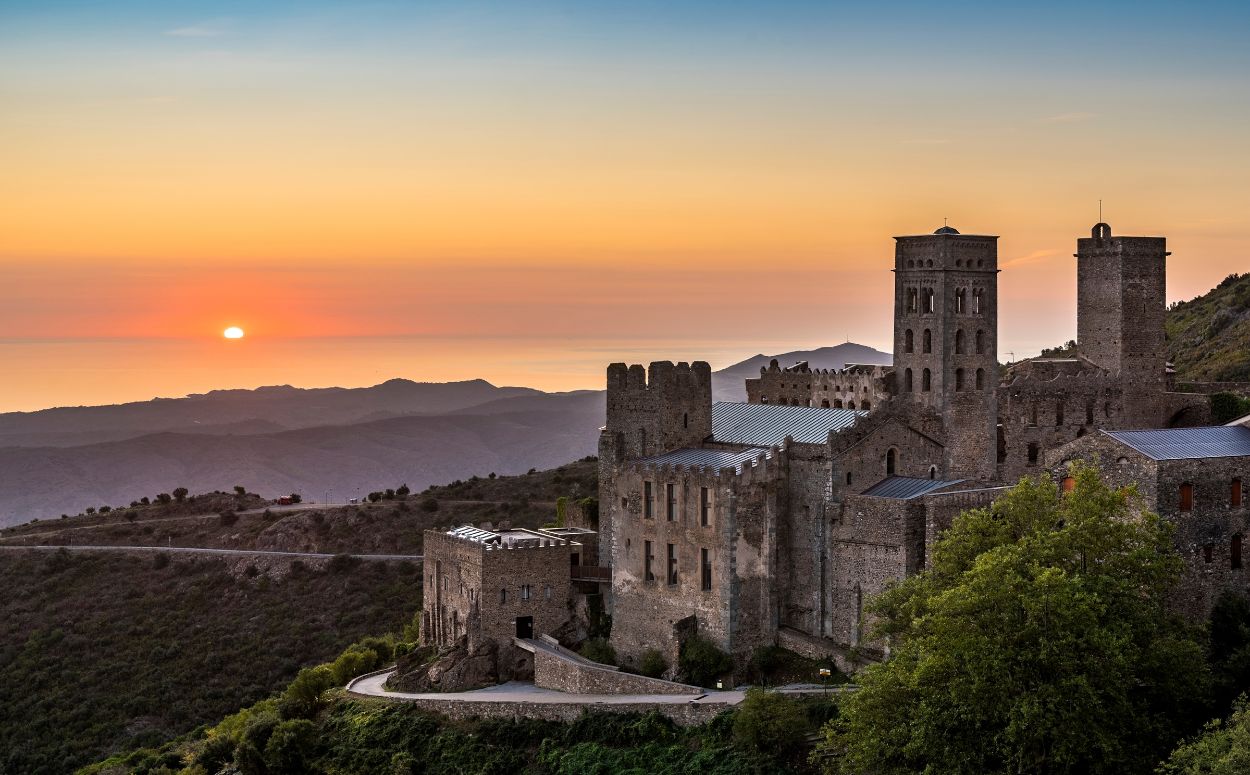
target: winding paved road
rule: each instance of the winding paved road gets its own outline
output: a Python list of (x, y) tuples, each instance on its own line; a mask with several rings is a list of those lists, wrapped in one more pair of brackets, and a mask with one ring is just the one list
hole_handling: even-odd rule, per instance
[[(58, 546), (44, 545), (0, 545), (0, 550), (19, 551), (19, 550), (56, 551), (63, 549), (70, 551), (138, 551), (236, 556), (262, 556), (319, 559), (330, 559), (338, 555), (326, 553), (309, 553), (282, 551), (206, 548), (198, 547), (75, 545)], [(348, 554), (349, 557), (366, 561), (404, 561), (421, 562), (424, 556), (418, 555), (371, 554)]]
[(679, 694), (636, 694), (632, 695), (582, 694), (568, 693), (535, 687), (532, 683), (513, 682), (471, 691), (451, 693), (410, 693), (385, 690), (383, 684), (395, 671), (390, 671), (362, 676), (351, 681), (346, 688), (351, 694), (402, 701), (413, 700), (429, 700), (486, 703), (506, 703), (519, 702), (539, 704), (572, 704), (581, 705), (614, 704), (713, 704), (731, 706), (743, 702), (745, 691), (714, 691), (701, 695)]

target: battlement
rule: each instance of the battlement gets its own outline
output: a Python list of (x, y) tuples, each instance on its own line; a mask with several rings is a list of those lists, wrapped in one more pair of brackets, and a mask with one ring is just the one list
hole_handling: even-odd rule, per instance
[(693, 388), (711, 384), (711, 370), (709, 364), (703, 361), (687, 362), (656, 361), (651, 363), (649, 369), (645, 369), (641, 364), (612, 363), (607, 368), (607, 386), (609, 393), (614, 391), (643, 392), (648, 391)]
[(822, 376), (883, 376), (893, 367), (877, 364), (847, 364), (843, 369), (811, 369), (806, 361), (801, 361), (790, 367), (780, 367), (777, 359), (772, 359), (769, 365), (760, 369), (761, 377), (771, 373), (784, 374), (810, 374)]

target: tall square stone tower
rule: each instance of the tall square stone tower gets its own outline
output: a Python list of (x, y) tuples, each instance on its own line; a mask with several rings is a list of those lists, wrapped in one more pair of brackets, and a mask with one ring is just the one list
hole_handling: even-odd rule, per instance
[(898, 399), (929, 407), (941, 416), (946, 436), (945, 477), (991, 480), (996, 474), (997, 366), (997, 236), (965, 235), (946, 225), (932, 234), (896, 237), (894, 366)]
[(1082, 355), (1120, 379), (1124, 390), (1124, 427), (1147, 427), (1158, 423), (1156, 397), (1166, 389), (1166, 345), (1164, 327), (1166, 279), (1166, 239), (1162, 237), (1113, 237), (1107, 223), (1097, 223), (1088, 238), (1079, 238), (1076, 256), (1078, 265), (1078, 349)]

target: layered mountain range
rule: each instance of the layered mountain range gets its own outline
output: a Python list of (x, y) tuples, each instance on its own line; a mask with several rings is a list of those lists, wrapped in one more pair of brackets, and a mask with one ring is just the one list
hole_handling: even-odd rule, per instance
[[(524, 387), (497, 387), (483, 380), (425, 384), (396, 378), (373, 387), (301, 389), (285, 385), (248, 390), (220, 390), (184, 397), (102, 406), (56, 408), (34, 412), (0, 414), (0, 526), (107, 505), (114, 507), (181, 486), (195, 492), (242, 486), (265, 495), (299, 492), (309, 501), (340, 501), (406, 483), (413, 489), (475, 475), (522, 473), (532, 468), (549, 468), (595, 453), (598, 428), (605, 422), (603, 391), (548, 393)], [(814, 368), (841, 368), (847, 363), (890, 363), (890, 355), (852, 342), (814, 350), (754, 356), (714, 373), (714, 400), (745, 401), (744, 381), (775, 357), (785, 366), (804, 359)]]

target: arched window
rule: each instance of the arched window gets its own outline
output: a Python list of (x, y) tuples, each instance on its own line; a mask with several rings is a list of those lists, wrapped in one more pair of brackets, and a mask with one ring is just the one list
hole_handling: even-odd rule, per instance
[(983, 289), (973, 289), (972, 308), (972, 313), (978, 315), (983, 314)]
[(689, 428), (689, 420), (688, 413), (683, 413), (683, 428)]
[(975, 338), (975, 352), (982, 355), (985, 351), (985, 336), (983, 330), (977, 330)]
[(830, 408), (830, 403), (828, 399), (824, 399), (821, 404), (822, 408)]
[(1071, 492), (1075, 486), (1075, 480), (1073, 476), (1068, 476), (1063, 479), (1062, 484), (1062, 491), (1065, 493)]
[(922, 353), (932, 353), (932, 335), (930, 329), (924, 329), (922, 336)]
[(1182, 512), (1190, 512), (1193, 508), (1193, 485), (1190, 483), (1184, 483), (1180, 485), (1179, 498), (1179, 510)]
[(975, 375), (975, 389), (979, 391), (984, 390), (984, 369), (978, 368)]
[(795, 406), (799, 406), (799, 400), (796, 398), (791, 400), (791, 405)]
[(937, 467), (935, 465), (931, 465), (929, 469), (929, 480), (936, 480), (937, 471)]
[(1236, 534), (1231, 538), (1230, 545), (1230, 567), (1233, 569), (1240, 569), (1242, 566), (1242, 534)]
[(1027, 447), (1028, 461), (1029, 464), (1033, 465), (1037, 464), (1040, 452), (1039, 445), (1035, 442), (1030, 442)]
[(761, 404), (768, 404), (768, 397), (766, 396), (761, 396)]
[(1237, 509), (1242, 507), (1243, 503), (1242, 492), (1242, 482), (1240, 478), (1234, 478), (1231, 483), (1230, 504), (1231, 508)]
[(1057, 427), (1064, 425), (1064, 401), (1058, 400), (1056, 406), (1056, 420), (1055, 424)]
[(834, 404), (834, 408), (840, 408), (838, 409), (844, 408), (843, 405), (843, 401), (840, 399), (835, 399)]
[(846, 474), (846, 485), (851, 486), (853, 479), (852, 472), (848, 471)]
[(913, 392), (913, 374), (911, 368), (906, 368), (904, 374), (904, 392)]
[(925, 393), (931, 390), (931, 369), (925, 368), (922, 373), (922, 389)]
[(965, 387), (964, 384), (964, 369), (958, 368), (955, 372), (956, 383), (955, 387), (956, 391), (963, 391)]
[(1030, 426), (1036, 427), (1038, 423), (1038, 408), (1037, 403), (1035, 400), (1031, 405)]
[(501, 589), (500, 596), (500, 600), (501, 604), (507, 604), (507, 589)]
[(1094, 399), (1087, 399), (1085, 407), (1085, 425), (1091, 425), (1094, 423)]
[(957, 329), (955, 339), (955, 350), (956, 354), (963, 354), (965, 347), (965, 336), (962, 329)]
[(933, 313), (936, 311), (935, 304), (935, 295), (933, 289), (925, 289), (925, 312), (929, 313)]
[(849, 401), (846, 406), (847, 409), (851, 409), (852, 410), (856, 409), (856, 405), (854, 401)]
[(890, 448), (886, 454), (886, 475), (891, 476), (895, 474), (897, 461), (897, 453), (894, 448)]
[(911, 313), (916, 313), (918, 310), (918, 291), (914, 288), (909, 288), (906, 292), (907, 297), (906, 306), (907, 311)]
[(806, 404), (804, 404), (808, 407), (812, 407), (812, 401), (810, 398), (806, 400)]
[(904, 337), (904, 349), (905, 353), (914, 353), (914, 332), (910, 329), (906, 329)]
[(865, 400), (860, 402), (860, 409), (865, 411), (870, 409), (871, 405), (869, 401)]
[(966, 289), (960, 288), (955, 291), (955, 311), (958, 313), (963, 313), (966, 309)]

